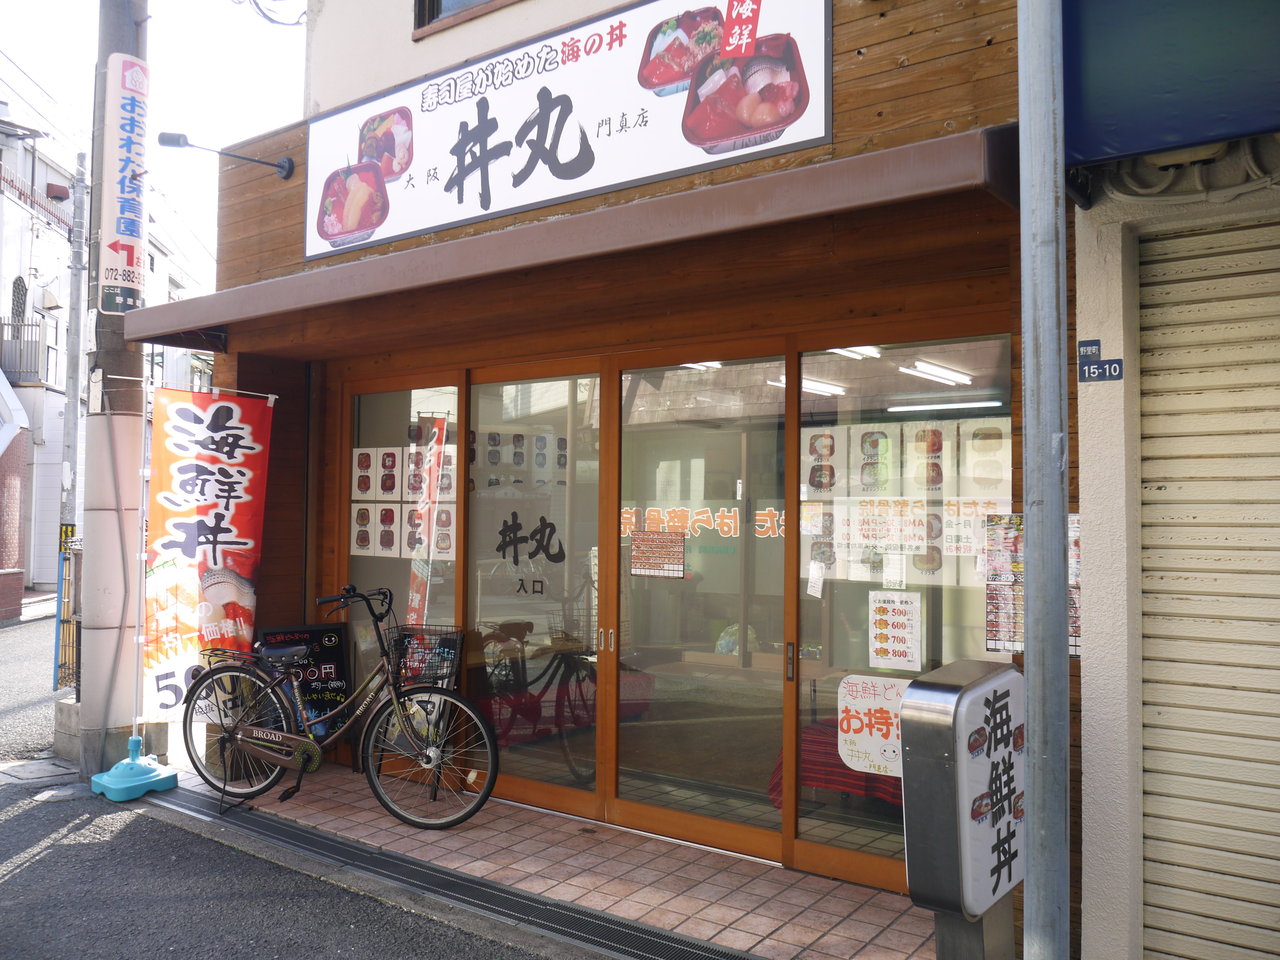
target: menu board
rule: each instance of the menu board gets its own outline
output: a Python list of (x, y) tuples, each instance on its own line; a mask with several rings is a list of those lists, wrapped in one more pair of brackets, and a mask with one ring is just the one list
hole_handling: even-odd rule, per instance
[(685, 575), (685, 534), (679, 531), (646, 531), (634, 530), (631, 534), (631, 576), (682, 579)]
[[(986, 649), (991, 652), (1020, 653), (1024, 648), (1024, 523), (1022, 514), (990, 515), (987, 520)], [(1070, 654), (1078, 655), (1080, 651), (1080, 526), (1078, 513), (1068, 516), (1068, 629)]]
[[(350, 689), (351, 675), (346, 629), (346, 623), (336, 622), (330, 624), (261, 628), (256, 631), (256, 646), (272, 643), (308, 644), (309, 656), (307, 660), (290, 668), (298, 679), (303, 701), (303, 708), (308, 718), (314, 718), (333, 711), (346, 700)], [(329, 723), (313, 726), (311, 732), (317, 736), (325, 736)]]
[[(409, 446), (354, 448), (352, 459), (349, 551), (351, 555), (412, 558), (425, 546), (432, 560), (454, 560), (456, 556), (456, 444), (445, 445), (438, 466), (427, 457), (428, 445), (412, 442)], [(425, 435), (421, 424), (410, 427), (410, 441), (417, 440)]]
[(841, 426), (807, 428), (802, 435), (802, 499), (812, 501), (829, 501), (835, 498), (848, 497), (850, 489), (849, 469), (848, 428)]
[(869, 663), (874, 667), (917, 671), (921, 669), (922, 627), (923, 598), (919, 592), (892, 591), (870, 591), (868, 598), (869, 640)]

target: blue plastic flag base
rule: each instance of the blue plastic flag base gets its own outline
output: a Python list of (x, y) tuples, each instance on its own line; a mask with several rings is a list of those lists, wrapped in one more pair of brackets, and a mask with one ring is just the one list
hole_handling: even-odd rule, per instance
[(176, 788), (178, 780), (177, 774), (158, 764), (155, 756), (140, 757), (142, 738), (135, 735), (128, 740), (130, 759), (120, 761), (110, 770), (91, 777), (91, 788), (93, 792), (102, 794), (115, 803), (135, 799), (149, 791), (161, 791)]

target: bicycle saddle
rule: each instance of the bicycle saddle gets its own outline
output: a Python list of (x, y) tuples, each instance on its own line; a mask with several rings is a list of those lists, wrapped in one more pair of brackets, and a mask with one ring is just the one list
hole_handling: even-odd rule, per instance
[(512, 639), (519, 640), (523, 640), (527, 635), (533, 631), (534, 623), (527, 621), (508, 621), (499, 624), (497, 630), (502, 634)]

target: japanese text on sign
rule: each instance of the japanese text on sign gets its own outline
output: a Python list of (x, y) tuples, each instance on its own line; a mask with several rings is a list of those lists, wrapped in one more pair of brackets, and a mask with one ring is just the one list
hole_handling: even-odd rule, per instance
[[(744, 0), (677, 14), (667, 2), (649, 0), (611, 11), (600, 18), (512, 45), (483, 59), (426, 77), (308, 122), (306, 258), (433, 231), (704, 169), (738, 163), (753, 156), (800, 149), (830, 140), (830, 4), (811, 0)], [(747, 93), (740, 80), (726, 85), (713, 82), (699, 70), (744, 76), (751, 66), (767, 68), (771, 88), (760, 116), (739, 122), (735, 106)]]
[(144, 713), (149, 720), (164, 721), (180, 704), (185, 683), (201, 649), (212, 647), (248, 649), (253, 636), (271, 410), (271, 399), (242, 397), (230, 399), (213, 394), (158, 389), (153, 420), (147, 532), (146, 611), (144, 658)]
[(969, 916), (979, 916), (1023, 879), (1025, 868), (1024, 847), (1025, 783), (1023, 777), (1023, 757), (1026, 745), (1025, 722), (1025, 687), (1020, 672), (1008, 669), (984, 687), (974, 689), (956, 712), (958, 794), (964, 907)]
[(98, 307), (103, 313), (120, 314), (142, 306), (147, 251), (144, 183), (149, 84), (148, 66), (139, 59), (116, 53), (108, 57), (104, 93), (104, 109), (102, 198), (99, 219)]
[(841, 760), (851, 769), (862, 772), (898, 777), (902, 777), (900, 722), (902, 696), (908, 682), (874, 675), (848, 675), (841, 680), (838, 696), (838, 748)]

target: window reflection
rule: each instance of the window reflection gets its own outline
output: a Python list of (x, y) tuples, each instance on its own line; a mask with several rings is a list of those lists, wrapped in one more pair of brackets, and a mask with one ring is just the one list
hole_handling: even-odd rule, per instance
[(780, 759), (783, 623), (783, 465), (784, 391), (777, 386), (784, 364), (778, 358), (736, 363), (707, 362), (629, 372), (623, 378), (621, 566), (622, 670), (620, 678), (619, 791), (624, 798), (777, 830), (781, 820), (770, 794), (771, 778)]
[(471, 481), (468, 541), (471, 570), (470, 621), (482, 632), (483, 678), (476, 693), (498, 736), (504, 774), (593, 790), (595, 776), (598, 476), (599, 472), (598, 378), (572, 377), (548, 380), (479, 385), (472, 388), (472, 428), (467, 445)]
[[(350, 581), (362, 589), (386, 586), (394, 592), (397, 613), (408, 623), (458, 624), (455, 602), (455, 573), (457, 546), (457, 389), (451, 386), (361, 395), (355, 398), (348, 547)], [(357, 606), (350, 611), (360, 672), (371, 668), (377, 651), (366, 617)]]
[(802, 389), (800, 453), (801, 649), (799, 793), (800, 837), (889, 856), (902, 857), (900, 774), (902, 766), (896, 719), (903, 690), (915, 675), (958, 658), (990, 656), (985, 649), (985, 516), (1009, 511), (1012, 497), (1012, 442), (1009, 409), (1009, 340), (1005, 339), (848, 347), (802, 355), (803, 380), (839, 389)]

